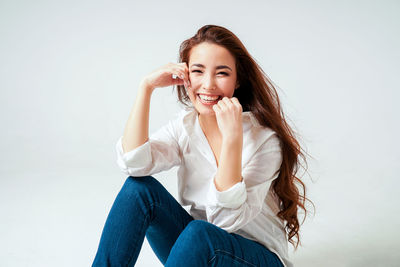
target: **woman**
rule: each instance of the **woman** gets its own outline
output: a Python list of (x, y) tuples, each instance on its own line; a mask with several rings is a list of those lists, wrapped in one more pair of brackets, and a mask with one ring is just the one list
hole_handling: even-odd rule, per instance
[[(297, 215), (298, 207), (304, 210), (305, 186), (294, 174), (298, 163), (298, 155), (302, 155), (299, 145), (283, 116), (277, 94), (272, 84), (235, 35), (227, 29), (216, 25), (205, 25), (195, 35), (181, 44), (179, 63), (169, 63), (149, 74), (141, 82), (138, 94), (124, 131), (117, 143), (118, 164), (123, 172), (129, 176), (115, 200), (104, 227), (93, 266), (132, 266), (136, 263), (145, 235), (160, 261), (166, 266), (293, 266), (288, 257), (288, 241), (294, 245), (293, 237), (297, 238), (296, 249), (299, 242), (299, 223)], [(155, 88), (177, 85), (178, 99), (186, 108), (148, 138), (148, 132), (150, 99)], [(178, 165), (178, 201), (151, 175), (169, 169)], [(299, 193), (295, 181), (303, 187), (303, 197)]]

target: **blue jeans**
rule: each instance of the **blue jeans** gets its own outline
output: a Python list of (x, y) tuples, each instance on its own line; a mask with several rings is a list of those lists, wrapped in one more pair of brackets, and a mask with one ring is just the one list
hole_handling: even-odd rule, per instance
[(92, 266), (134, 266), (136, 262), (144, 240), (145, 235), (154, 252), (164, 266), (222, 266), (283, 266), (278, 257), (261, 244), (233, 233), (228, 232), (206, 221), (194, 219), (175, 199), (163, 186), (158, 180), (151, 176), (135, 177), (129, 176), (122, 187), (115, 200), (105, 223), (100, 240), (99, 246)]

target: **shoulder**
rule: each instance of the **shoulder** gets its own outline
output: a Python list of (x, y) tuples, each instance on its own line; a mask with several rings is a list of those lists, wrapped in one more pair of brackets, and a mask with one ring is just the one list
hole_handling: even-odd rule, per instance
[(243, 129), (244, 133), (249, 140), (247, 141), (251, 142), (255, 142), (259, 144), (260, 145), (267, 143), (271, 145), (276, 145), (280, 143), (280, 140), (278, 135), (275, 131), (268, 127), (264, 126), (259, 123), (257, 119), (252, 112), (248, 111), (247, 112), (243, 112)]
[(277, 133), (277, 132), (268, 127), (262, 126), (258, 129), (261, 142), (260, 146), (262, 147), (262, 150), (275, 151), (280, 151), (281, 149), (281, 141)]
[(246, 162), (256, 155), (266, 155), (271, 153), (279, 155), (282, 151), (280, 138), (276, 132), (270, 128), (259, 124), (257, 120), (253, 114), (249, 112), (246, 112), (243, 117), (243, 148), (247, 157), (245, 162)]

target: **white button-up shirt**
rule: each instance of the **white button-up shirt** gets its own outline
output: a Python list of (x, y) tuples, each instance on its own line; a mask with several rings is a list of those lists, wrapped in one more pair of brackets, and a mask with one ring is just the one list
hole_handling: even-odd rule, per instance
[(271, 187), (271, 182), (278, 177), (282, 159), (280, 140), (272, 129), (260, 125), (251, 111), (242, 112), (243, 132), (242, 167), (242, 174), (243, 180), (224, 191), (218, 191), (215, 186), (214, 179), (218, 168), (214, 154), (200, 126), (197, 111), (192, 107), (178, 112), (173, 119), (149, 136), (148, 141), (133, 150), (124, 153), (122, 146), (122, 135), (116, 143), (117, 159), (117, 164), (126, 175), (133, 176), (144, 176), (151, 175), (168, 170), (178, 165), (178, 201), (191, 215), (194, 219), (205, 220), (231, 233), (235, 233), (247, 238), (258, 242), (265, 246), (279, 257), (285, 266), (293, 266), (288, 257), (288, 243), (283, 221), (275, 215), (279, 210), (279, 202)]

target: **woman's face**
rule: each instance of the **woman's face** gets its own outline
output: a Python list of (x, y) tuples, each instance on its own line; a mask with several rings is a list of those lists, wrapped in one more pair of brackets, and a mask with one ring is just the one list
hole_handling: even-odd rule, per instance
[[(235, 59), (226, 48), (218, 45), (206, 42), (204, 42), (197, 45), (191, 49), (188, 65), (189, 69), (189, 76), (191, 87), (188, 91), (189, 97), (193, 105), (200, 114), (205, 115), (216, 115), (212, 107), (225, 96), (229, 98), (233, 96), (237, 83), (237, 75), (235, 65)], [(199, 95), (208, 95), (210, 100), (201, 99)]]

